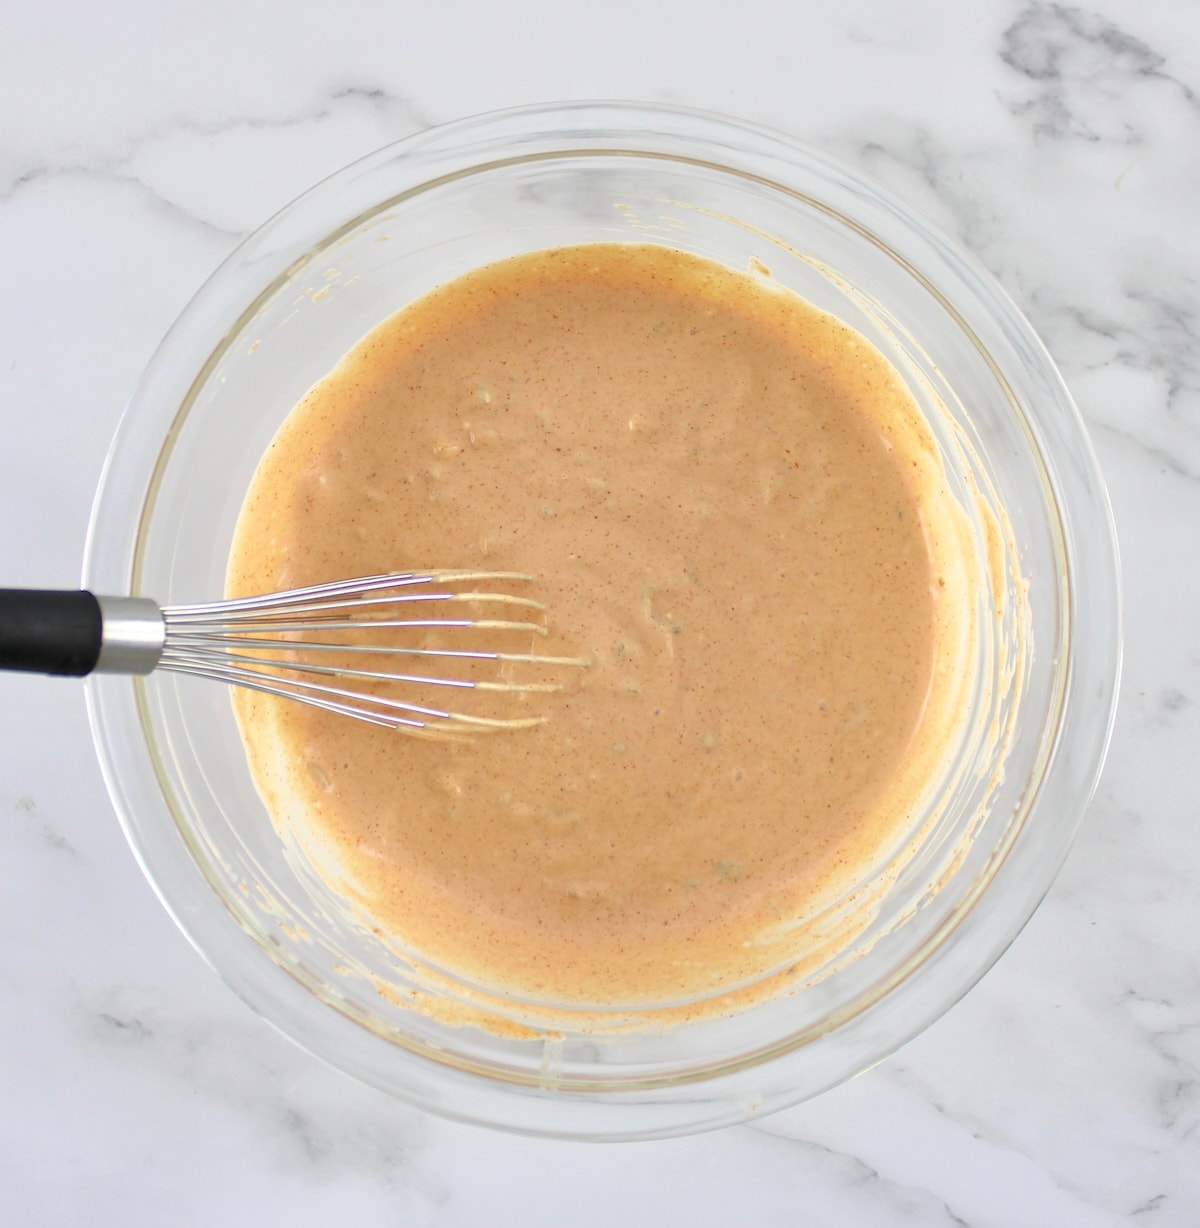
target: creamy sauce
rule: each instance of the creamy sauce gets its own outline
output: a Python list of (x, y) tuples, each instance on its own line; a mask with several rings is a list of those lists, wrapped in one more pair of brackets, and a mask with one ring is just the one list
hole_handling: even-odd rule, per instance
[(657, 1004), (703, 998), (804, 960), (805, 927), (913, 838), (921, 802), (953, 736), (967, 638), (965, 552), (930, 432), (895, 370), (859, 334), (765, 280), (660, 247), (612, 244), (547, 251), (491, 265), (440, 288), (378, 327), (299, 403), (262, 460), (244, 506), (228, 571), (231, 596), (413, 567), (489, 568), (533, 573), (553, 631), (536, 649), (590, 657), (590, 668), (556, 676), (566, 690), (520, 705), (550, 718), (536, 729), (454, 742), (413, 738), (249, 693), (234, 698), (255, 779), (279, 826), (301, 836), (330, 879), (400, 945), (446, 971), (495, 989), (552, 1003)]

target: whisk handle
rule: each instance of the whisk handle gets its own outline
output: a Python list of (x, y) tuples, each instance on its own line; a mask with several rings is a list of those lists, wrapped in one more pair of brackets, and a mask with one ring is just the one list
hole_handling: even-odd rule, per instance
[(0, 589), (0, 669), (80, 677), (90, 673), (98, 662), (102, 641), (103, 621), (99, 600), (89, 592)]
[(87, 591), (26, 590), (0, 589), (0, 669), (79, 677), (94, 671), (144, 675), (154, 668), (162, 654), (165, 638), (165, 623), (161, 609), (148, 598), (98, 597)]

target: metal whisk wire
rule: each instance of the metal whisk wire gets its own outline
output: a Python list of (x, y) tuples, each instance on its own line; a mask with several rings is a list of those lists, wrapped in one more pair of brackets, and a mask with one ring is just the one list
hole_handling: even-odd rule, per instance
[[(396, 659), (428, 659), (446, 663), (491, 662), (503, 667), (582, 667), (591, 663), (585, 658), (486, 648), (453, 648), (395, 641), (395, 636), (460, 629), (504, 636), (546, 637), (543, 603), (514, 593), (463, 587), (482, 583), (516, 585), (534, 579), (523, 572), (431, 570), (352, 579), (219, 602), (161, 607), (147, 598), (94, 597), (88, 593), (37, 593), (0, 589), (0, 667), (77, 674), (108, 672), (145, 674), (157, 669), (241, 686), (375, 724), (412, 732), (490, 731), (526, 728), (543, 723), (546, 716), (490, 716), (461, 712), (392, 695), (393, 688), (421, 686), (521, 695), (562, 690), (561, 681), (469, 678), (381, 668)], [(448, 605), (495, 607), (513, 617), (448, 616), (435, 608)], [(379, 633), (387, 633), (387, 642), (374, 642)]]

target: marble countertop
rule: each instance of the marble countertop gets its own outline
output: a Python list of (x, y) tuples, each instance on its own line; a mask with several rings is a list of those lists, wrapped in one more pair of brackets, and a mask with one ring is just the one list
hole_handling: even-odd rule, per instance
[(661, 100), (732, 113), (785, 130), (876, 176), (960, 239), (997, 275), (1043, 335), (1087, 418), (1111, 492), (1123, 554), (1127, 660), (1112, 753), (1077, 844), (1043, 906), (995, 969), (936, 1025), (870, 1073), (810, 1103), (743, 1127), (674, 1142), (601, 1146), (520, 1139), (436, 1120), (348, 1080), (286, 1042), (231, 995), (176, 930), (139, 873), (102, 786), (77, 684), (40, 678), (0, 677), (0, 1223), (7, 1225), (460, 1225), (1073, 1225), (1200, 1224), (1200, 159), (1200, 14), (1192, 0), (1105, 0), (1085, 7), (1015, 0), (692, 3), (627, 0), (584, 6), (545, 1), (315, 4), (219, 0), (196, 6), (53, 0), (6, 8), (0, 45), (0, 235), (6, 282), (0, 337), (0, 578), (14, 586), (77, 584), (89, 507), (109, 438), (132, 386), (166, 328), (212, 268), (253, 228), (308, 185), (360, 155), (430, 124), (517, 103), (600, 96)]

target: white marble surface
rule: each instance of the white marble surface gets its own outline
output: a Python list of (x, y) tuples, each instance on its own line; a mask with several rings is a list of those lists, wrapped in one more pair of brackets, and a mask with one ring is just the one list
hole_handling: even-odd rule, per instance
[(1113, 498), (1123, 552), (1127, 614), (1126, 672), (1112, 754), (1080, 839), (1046, 903), (998, 966), (945, 1019), (876, 1070), (814, 1102), (753, 1125), (677, 1142), (593, 1147), (518, 1139), (434, 1120), (357, 1085), (290, 1046), (234, 999), (177, 932), (136, 870), (103, 789), (75, 683), (0, 677), (0, 1224), (7, 1225), (612, 1225), (1200, 1225), (1200, 199), (1200, 12), (1194, 0), (1107, 0), (1081, 8), (1019, 0), (892, 0), (556, 3), (210, 0), (204, 5), (50, 0), (5, 8), (0, 23), (0, 320), (0, 578), (9, 585), (74, 585), (92, 493), (121, 406), (162, 333), (212, 267), (254, 226), (310, 183), (373, 148), (432, 123), (511, 104), (588, 96), (665, 100), (736, 113), (789, 131), (876, 175), (960, 237), (998, 275), (1043, 334), (1089, 421)]

